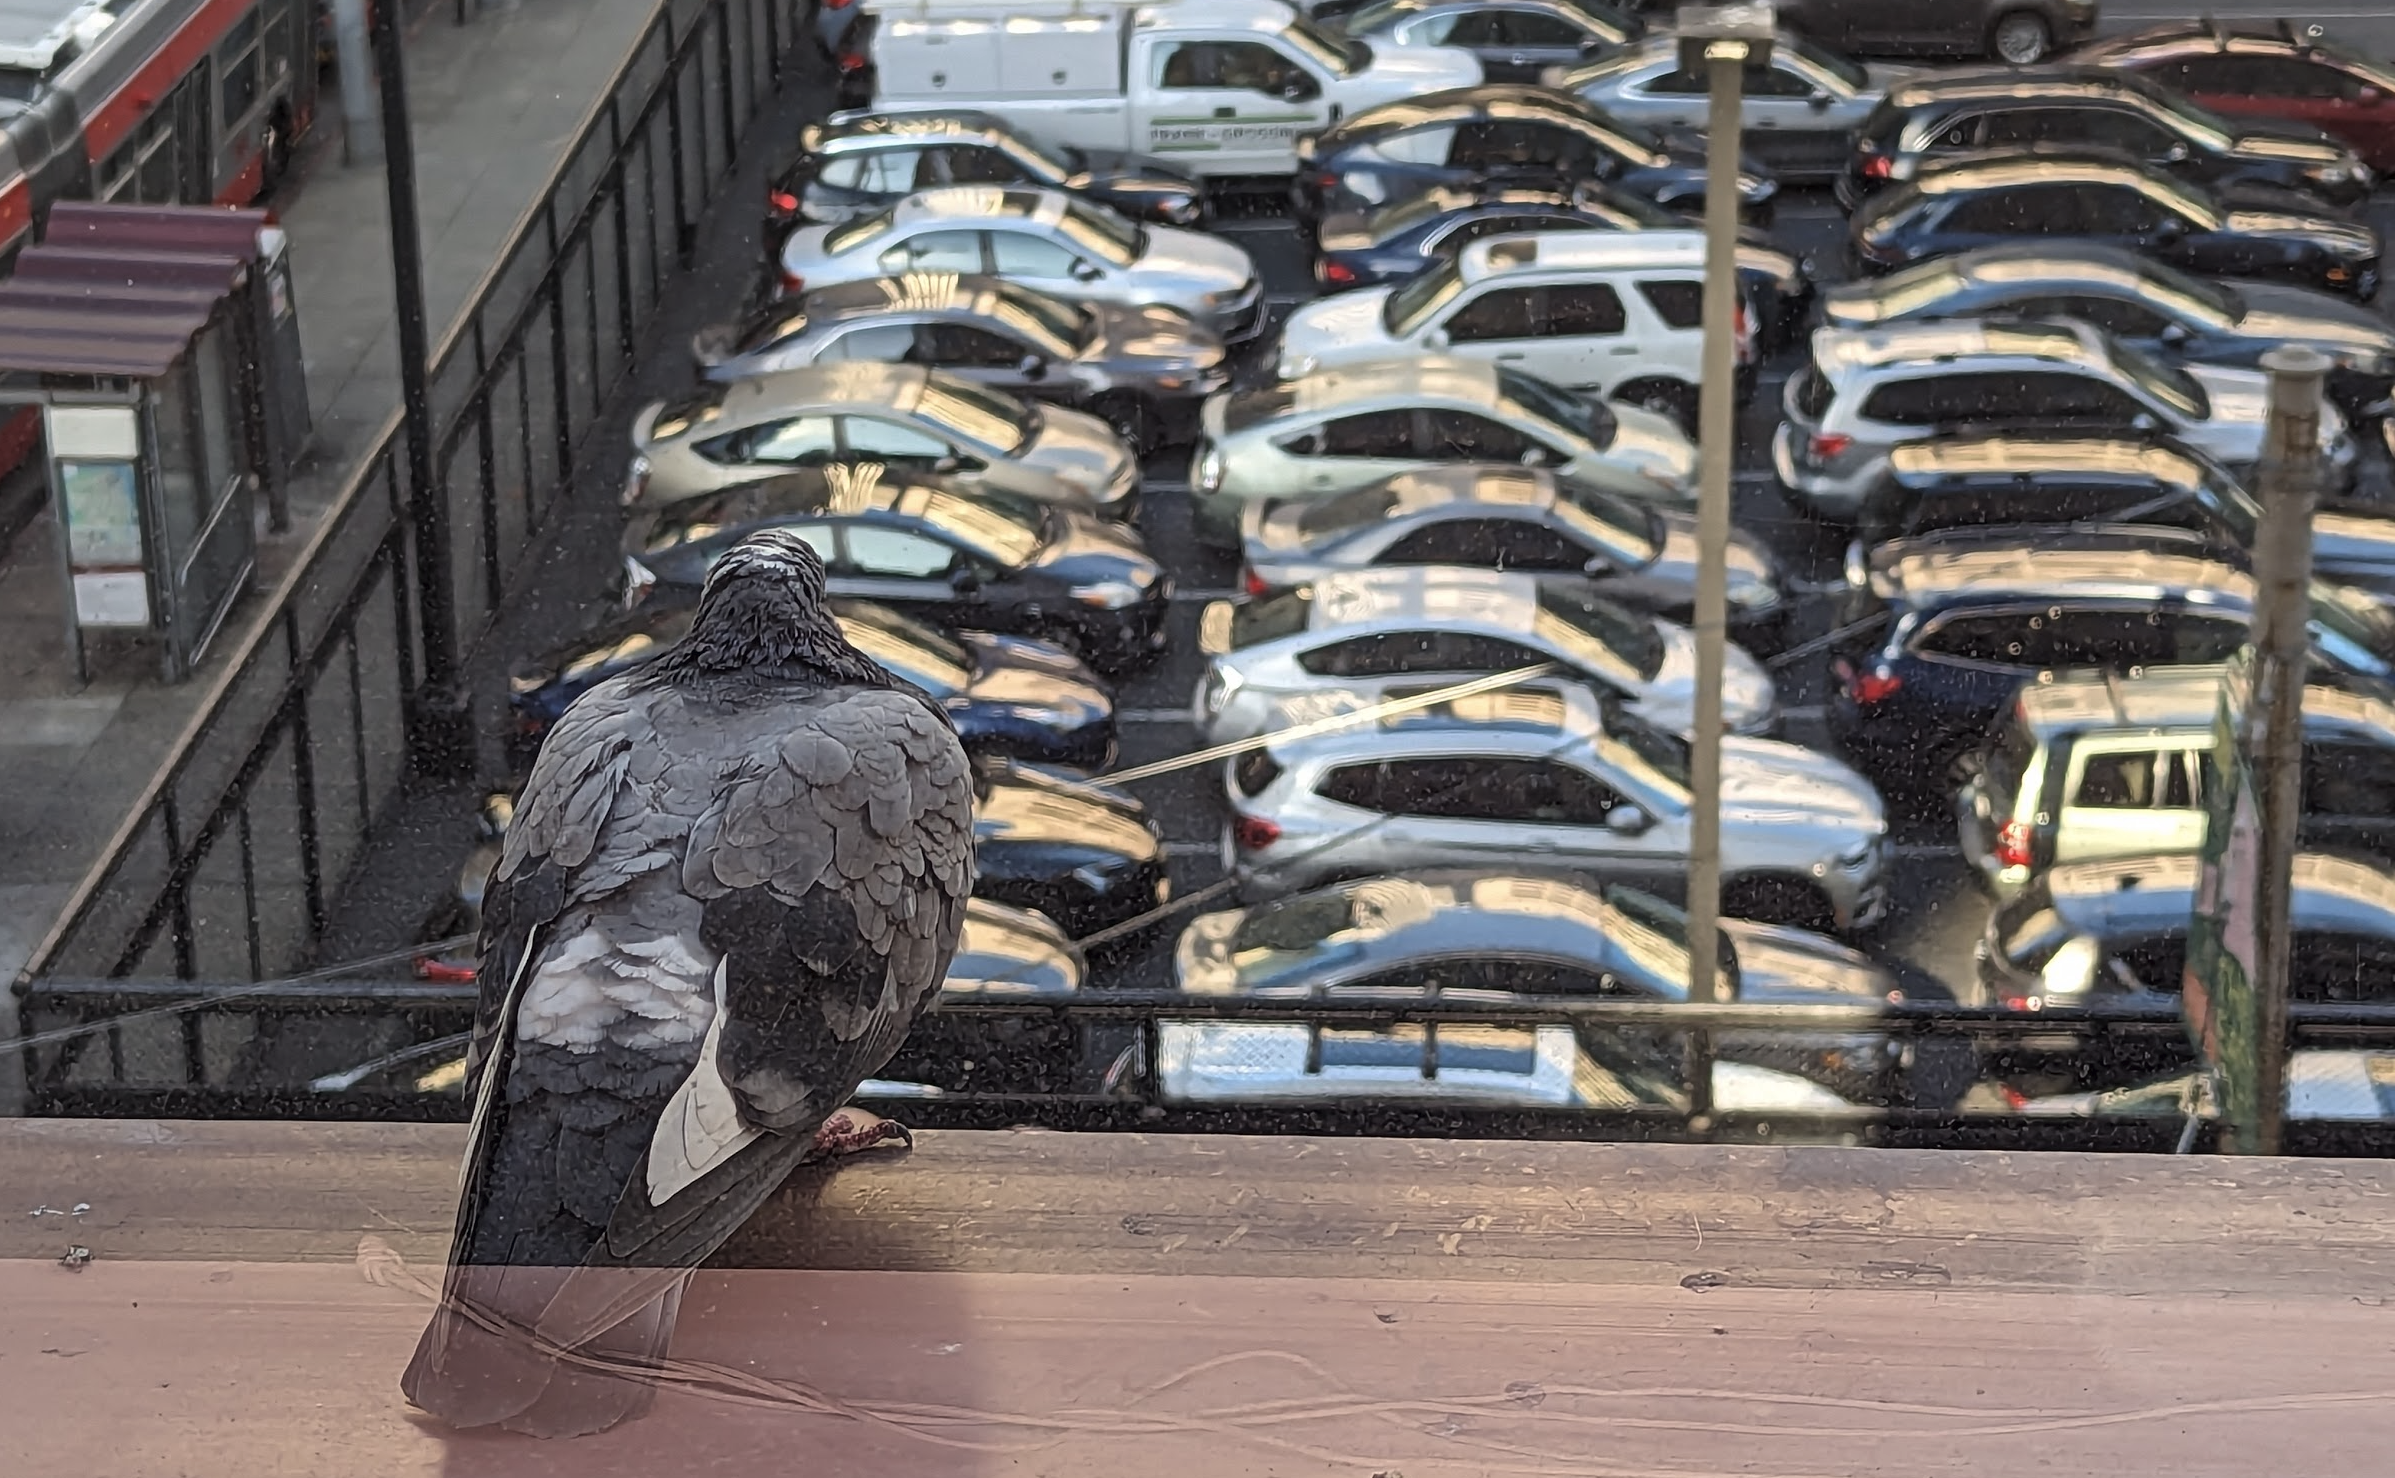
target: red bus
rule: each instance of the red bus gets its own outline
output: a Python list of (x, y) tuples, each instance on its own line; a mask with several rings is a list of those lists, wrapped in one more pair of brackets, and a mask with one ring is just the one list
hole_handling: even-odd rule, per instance
[[(70, 198), (157, 204), (252, 203), (288, 166), (295, 140), (311, 123), (317, 92), (316, 0), (10, 0), (0, 7), (0, 274), (36, 235), (53, 201)], [(22, 413), (0, 424), (0, 473), (18, 466), (38, 433), (39, 415)]]

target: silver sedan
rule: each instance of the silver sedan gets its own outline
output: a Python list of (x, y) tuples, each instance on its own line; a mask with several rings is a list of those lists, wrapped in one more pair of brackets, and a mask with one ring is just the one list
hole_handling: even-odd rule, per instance
[[(1747, 69), (1742, 90), (1744, 148), (1783, 179), (1834, 179), (1842, 174), (1850, 157), (1852, 135), (1893, 83), (1918, 73), (1916, 68), (1858, 63), (1783, 30), (1766, 65)], [(1546, 84), (1571, 93), (1617, 117), (1651, 127), (1705, 128), (1709, 106), (1706, 78), (1681, 67), (1677, 36), (1657, 33), (1579, 67), (1549, 69)]]
[(1054, 190), (965, 186), (918, 192), (885, 209), (839, 225), (803, 225), (792, 231), (780, 249), (781, 291), (786, 295), (832, 284), (921, 273), (997, 276), (1066, 301), (1177, 307), (1230, 343), (1260, 334), (1268, 315), (1261, 279), (1253, 261), (1240, 246), (1202, 232), (1134, 222), (1095, 202)]

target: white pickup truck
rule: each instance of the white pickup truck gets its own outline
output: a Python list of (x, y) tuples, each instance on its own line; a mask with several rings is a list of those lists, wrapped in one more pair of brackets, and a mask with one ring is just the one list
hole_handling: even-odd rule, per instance
[(876, 24), (872, 46), (877, 112), (971, 109), (996, 116), (1037, 141), (1166, 161), (1203, 177), (1285, 175), (1296, 169), (1295, 139), (1377, 104), (1481, 81), (1480, 65), (1468, 51), (1444, 47), (1372, 47), (1312, 21), (1278, 0), (866, 0)]

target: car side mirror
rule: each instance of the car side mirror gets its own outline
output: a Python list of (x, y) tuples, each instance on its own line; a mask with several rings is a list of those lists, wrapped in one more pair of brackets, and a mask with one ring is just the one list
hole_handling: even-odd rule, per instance
[(1449, 336), (1443, 328), (1433, 326), (1425, 331), (1422, 342), (1426, 349), (1439, 350), (1448, 347), (1450, 341)]
[(960, 594), (971, 594), (979, 592), (983, 583), (980, 572), (970, 564), (960, 566), (950, 573), (950, 583), (953, 590)]
[(1605, 825), (1609, 830), (1625, 836), (1638, 836), (1651, 827), (1651, 818), (1636, 805), (1622, 804), (1615, 807), (1606, 814)]
[(1308, 101), (1318, 96), (1320, 89), (1310, 74), (1300, 71), (1285, 77), (1276, 90), (1276, 94), (1281, 100), (1293, 102)]
[(2161, 244), (2175, 244), (2184, 238), (2184, 227), (2177, 219), (2166, 220), (2156, 227), (2152, 234), (2154, 241)]
[(2159, 334), (2159, 342), (2174, 346), (2184, 344), (2191, 337), (2185, 326), (2177, 323), (2169, 323), (2164, 325)]
[(2167, 148), (2162, 156), (2165, 162), (2174, 163), (2185, 162), (2189, 157), (2188, 147), (2183, 143), (2173, 143)]
[(1582, 573), (1591, 576), (1602, 576), (1612, 573), (1609, 563), (1601, 556), (1592, 556), (1582, 565)]
[(1043, 356), (1033, 353), (1024, 355), (1018, 365), (1019, 373), (1027, 380), (1038, 382), (1046, 377), (1048, 369), (1047, 361)]
[(954, 474), (965, 469), (965, 460), (952, 451), (939, 456), (932, 464), (932, 471), (941, 474)]
[(2151, 413), (2141, 412), (2132, 417), (2129, 424), (2132, 430), (2145, 433), (2155, 432), (2160, 429), (2159, 422)]
[(1085, 260), (1077, 259), (1069, 274), (1074, 280), (1086, 283), (1099, 281), (1104, 274), (1096, 265)]
[(1825, 111), (1830, 105), (1832, 101), (1830, 95), (1823, 91), (1815, 90), (1809, 94), (1807, 101), (1810, 107), (1816, 111)]

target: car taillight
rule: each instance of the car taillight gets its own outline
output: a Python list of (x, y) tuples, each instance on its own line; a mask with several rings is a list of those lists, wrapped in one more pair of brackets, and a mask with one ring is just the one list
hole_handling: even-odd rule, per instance
[(804, 290), (804, 278), (791, 272), (786, 268), (782, 268), (779, 274), (780, 292), (784, 295), (796, 295)]
[(1842, 455), (1853, 446), (1853, 436), (1836, 433), (1815, 433), (1808, 440), (1808, 454), (1817, 461), (1833, 459)]
[(2032, 1101), (2028, 1095), (2015, 1087), (2008, 1085), (1999, 1085), (1998, 1091), (2007, 1108), (2016, 1112), (2026, 1109)]
[(1875, 704), (1892, 696), (1902, 688), (1902, 679), (1882, 667), (1866, 671), (1853, 671), (1845, 675), (1848, 694), (1858, 703)]
[(824, 8), (832, 10), (846, 9), (853, 0), (823, 0)]
[(1353, 268), (1342, 262), (1326, 259), (1318, 264), (1318, 277), (1325, 285), (1350, 285), (1356, 282), (1357, 275)]
[(1885, 180), (1891, 177), (1894, 162), (1890, 156), (1875, 154), (1864, 159), (1861, 168), (1861, 173), (1865, 179)]
[(1737, 362), (1742, 365), (1751, 365), (1756, 361), (1753, 325), (1745, 301), (1740, 299), (1734, 303), (1734, 336), (1736, 348)]
[(860, 53), (842, 53), (837, 61), (838, 70), (843, 74), (853, 74), (863, 71), (868, 63), (866, 56)]
[(2033, 864), (2031, 827), (2027, 822), (2015, 819), (2006, 821), (1999, 828), (1995, 849), (1996, 859), (2001, 866), (2009, 868), (2027, 868)]
[(1252, 568), (1244, 571), (1243, 588), (1248, 596), (1260, 599), (1268, 593), (1269, 587)]
[(1268, 820), (1234, 813), (1232, 821), (1232, 832), (1235, 846), (1242, 851), (1260, 851), (1277, 842), (1282, 834), (1281, 827)]
[(433, 957), (421, 957), (414, 962), (414, 970), (417, 977), (428, 982), (451, 983), (470, 983), (478, 978), (477, 966), (449, 961)]
[(1314, 180), (1314, 186), (1321, 191), (1328, 192), (1336, 189), (1340, 182), (1340, 176), (1335, 173), (1319, 173)]
[(769, 210), (779, 216), (794, 216), (799, 208), (799, 200), (796, 194), (786, 190), (776, 189), (769, 191), (768, 202)]

